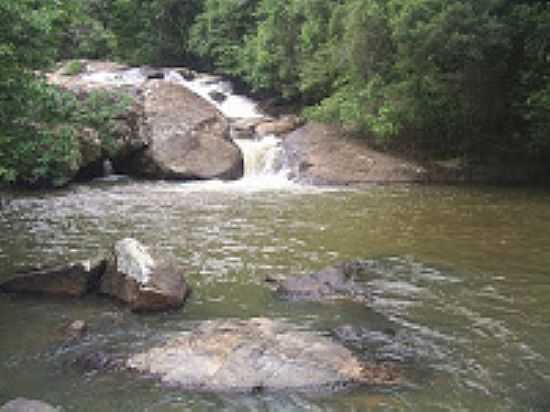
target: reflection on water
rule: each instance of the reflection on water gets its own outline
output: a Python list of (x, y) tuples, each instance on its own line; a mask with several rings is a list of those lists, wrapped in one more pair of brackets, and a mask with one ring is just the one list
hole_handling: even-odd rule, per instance
[[(283, 190), (255, 191), (229, 184), (140, 183), (112, 180), (41, 195), (11, 195), (0, 210), (0, 279), (26, 266), (52, 264), (105, 252), (115, 240), (128, 236), (139, 238), (159, 253), (172, 255), (183, 266), (195, 292), (183, 311), (139, 317), (110, 301), (94, 297), (73, 301), (0, 296), (0, 403), (17, 396), (40, 398), (73, 411), (401, 411), (542, 411), (549, 410), (550, 342), (550, 195), (543, 192), (508, 189), (424, 187), (417, 186), (373, 187), (362, 190), (326, 190), (288, 186)], [(282, 317), (301, 325), (346, 338), (346, 343), (371, 359), (402, 361), (409, 381), (403, 387), (387, 392), (364, 388), (335, 395), (311, 394), (216, 395), (184, 393), (113, 370), (100, 372), (77, 361), (89, 352), (122, 354), (139, 350), (172, 331), (191, 328), (196, 321), (224, 317), (248, 318), (256, 316)], [(335, 302), (329, 304), (280, 302), (264, 282), (265, 276), (278, 277), (308, 273), (342, 260), (369, 259), (370, 271), (366, 282), (372, 292), (368, 308), (355, 303)], [(88, 321), (91, 333), (80, 342), (66, 342), (60, 329), (74, 318)]]

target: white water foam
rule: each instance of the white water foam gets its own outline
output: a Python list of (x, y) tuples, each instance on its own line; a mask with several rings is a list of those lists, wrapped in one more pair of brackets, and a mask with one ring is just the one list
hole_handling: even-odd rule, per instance
[(87, 82), (116, 86), (132, 86), (139, 87), (148, 79), (138, 67), (126, 70), (118, 71), (100, 71), (83, 75), (82, 79)]
[[(215, 106), (229, 119), (246, 118), (260, 118), (265, 116), (258, 110), (256, 103), (247, 97), (233, 94), (232, 87), (230, 83), (219, 78), (211, 76), (198, 76), (192, 80), (187, 80), (176, 71), (171, 70), (166, 73), (165, 80), (172, 81), (181, 84), (190, 90), (204, 98)], [(211, 95), (213, 93), (222, 93), (226, 98), (221, 102), (214, 100)]]
[[(193, 184), (205, 189), (218, 190), (260, 191), (265, 190), (294, 190), (302, 187), (289, 179), (289, 171), (285, 164), (285, 155), (281, 139), (274, 135), (270, 135), (262, 138), (252, 139), (236, 139), (235, 142), (242, 151), (244, 159), (244, 177), (238, 181), (230, 182), (212, 181)], [(211, 103), (228, 119), (258, 119), (266, 116), (258, 109), (256, 102), (244, 96), (233, 94), (232, 84), (218, 77), (205, 75), (198, 75), (194, 80), (187, 80), (175, 70), (165, 70), (165, 81), (176, 83), (182, 85)], [(140, 86), (148, 79), (139, 67), (121, 71), (102, 71), (82, 76), (85, 81), (117, 86)], [(214, 94), (223, 94), (223, 101), (219, 101), (213, 98)]]

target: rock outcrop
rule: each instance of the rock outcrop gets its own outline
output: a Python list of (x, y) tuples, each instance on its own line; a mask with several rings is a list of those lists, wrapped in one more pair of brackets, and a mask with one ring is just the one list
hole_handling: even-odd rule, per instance
[(0, 284), (0, 290), (5, 292), (24, 293), (33, 293), (58, 296), (79, 297), (84, 295), (92, 290), (97, 286), (99, 281), (105, 270), (106, 264), (106, 260), (102, 258), (94, 260), (87, 260), (70, 264), (65, 266), (47, 269), (35, 269), (20, 273), (15, 277)]
[(291, 133), (284, 139), (284, 147), (286, 151), (295, 177), (304, 183), (346, 185), (368, 183), (418, 182), (426, 179), (426, 169), (421, 165), (373, 150), (365, 141), (349, 137), (341, 130), (335, 127), (311, 122)]
[(313, 300), (350, 299), (363, 302), (368, 299), (368, 291), (365, 285), (365, 278), (368, 276), (369, 264), (359, 261), (341, 263), (335, 266), (326, 268), (316, 273), (308, 275), (291, 277), (283, 281), (279, 282), (276, 292), (280, 297), (291, 300)]
[(22, 398), (17, 398), (17, 399), (10, 401), (2, 406), (0, 408), (0, 412), (61, 412), (62, 409), (54, 407), (44, 402), (35, 400), (30, 400)]
[(172, 337), (163, 345), (133, 356), (127, 361), (127, 366), (133, 370), (160, 378), (163, 383), (174, 385), (190, 390), (215, 391), (245, 391), (310, 390), (336, 390), (349, 385), (397, 385), (400, 381), (399, 372), (393, 367), (381, 364), (368, 364), (358, 358), (348, 349), (329, 338), (318, 333), (302, 330), (285, 322), (261, 318), (246, 321), (222, 320), (204, 322), (193, 330)]
[(156, 260), (151, 256), (146, 248), (135, 239), (125, 239), (115, 243), (113, 260), (109, 263), (105, 275), (101, 278), (100, 292), (106, 295), (112, 296), (128, 304), (133, 311), (156, 311), (176, 308), (182, 306), (188, 294), (189, 290), (182, 273), (177, 270), (173, 264)]
[(129, 171), (133, 174), (149, 178), (193, 180), (212, 179), (237, 179), (243, 176), (243, 159), (240, 150), (229, 137), (229, 126), (227, 121), (215, 107), (180, 84), (166, 81), (152, 80), (146, 83), (144, 94), (144, 132), (150, 142), (147, 149), (134, 158)]

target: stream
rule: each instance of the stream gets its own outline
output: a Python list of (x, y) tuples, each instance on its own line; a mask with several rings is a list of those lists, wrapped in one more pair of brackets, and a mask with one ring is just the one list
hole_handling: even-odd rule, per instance
[[(0, 210), (0, 281), (8, 278), (17, 270), (36, 265), (52, 265), (105, 253), (120, 238), (135, 237), (159, 254), (172, 256), (183, 267), (194, 292), (182, 311), (137, 316), (112, 300), (94, 296), (73, 300), (0, 295), (0, 404), (19, 396), (47, 401), (70, 412), (278, 411), (550, 411), (550, 193), (541, 189), (445, 186), (400, 185), (354, 188), (306, 187), (288, 180), (278, 138), (272, 135), (264, 140), (238, 142), (245, 155), (246, 176), (238, 182), (144, 182), (116, 176), (47, 193), (9, 193)], [(87, 353), (132, 353), (158, 341), (164, 333), (190, 329), (202, 319), (276, 317), (331, 336), (344, 325), (363, 328), (369, 345), (353, 348), (370, 358), (401, 363), (406, 379), (404, 384), (392, 389), (361, 387), (335, 394), (311, 393), (214, 394), (185, 392), (123, 371), (90, 369), (77, 360)], [(356, 259), (371, 260), (373, 269), (367, 282), (373, 296), (367, 305), (341, 301), (326, 303), (298, 303), (278, 300), (264, 279), (312, 273), (334, 263)], [(67, 342), (61, 329), (76, 318), (87, 321), (90, 333), (77, 342)]]

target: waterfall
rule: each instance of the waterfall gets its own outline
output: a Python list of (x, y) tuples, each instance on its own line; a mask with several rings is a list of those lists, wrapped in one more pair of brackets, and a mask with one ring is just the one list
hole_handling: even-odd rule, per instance
[[(248, 189), (279, 188), (295, 185), (289, 180), (289, 172), (285, 165), (285, 155), (281, 139), (274, 135), (270, 135), (262, 138), (242, 139), (234, 140), (243, 153), (244, 163), (244, 177), (239, 182), (235, 182), (236, 186)], [(198, 74), (192, 79), (187, 79), (176, 69), (164, 69), (164, 80), (180, 84), (210, 102), (230, 121), (234, 121), (238, 119), (251, 119), (260, 120), (266, 116), (258, 109), (256, 102), (244, 96), (234, 94), (231, 83), (216, 76)], [(104, 71), (83, 75), (86, 81), (112, 85), (141, 87), (147, 79), (146, 73), (140, 67), (127, 70), (117, 71)]]
[[(234, 140), (243, 153), (244, 163), (244, 176), (241, 182), (253, 187), (280, 187), (292, 184), (288, 178), (289, 172), (285, 165), (285, 155), (281, 139), (274, 135), (269, 135), (262, 138), (246, 139), (238, 139)], [(191, 80), (187, 80), (176, 71), (169, 70), (164, 78), (168, 81), (172, 81), (183, 85), (190, 90), (204, 98), (217, 107), (229, 120), (242, 119), (258, 119), (265, 116), (258, 110), (256, 102), (244, 96), (234, 94), (230, 83), (214, 76), (198, 76)]]
[(288, 180), (288, 172), (285, 166), (285, 155), (281, 140), (274, 135), (270, 135), (260, 139), (236, 139), (235, 142), (242, 151), (244, 160), (244, 178), (250, 180)]

